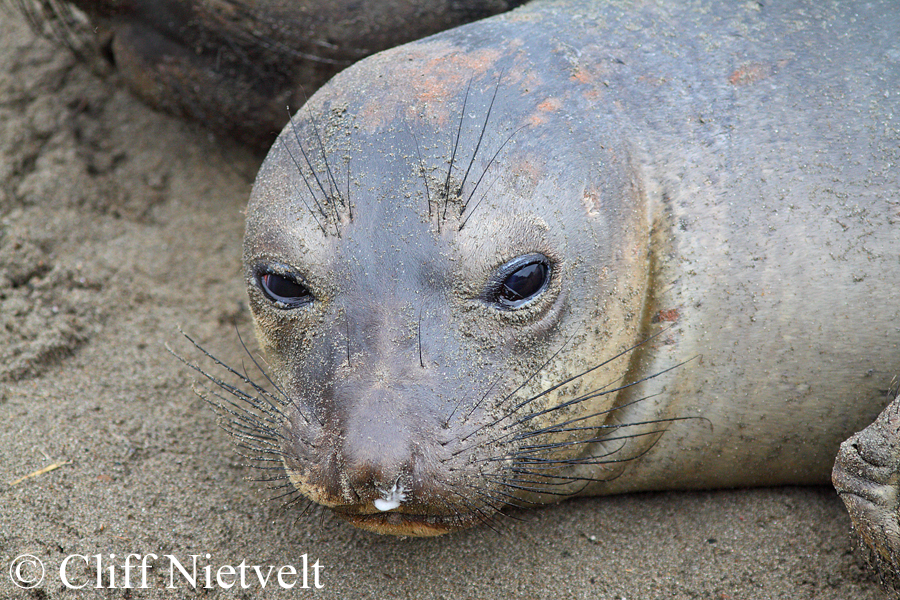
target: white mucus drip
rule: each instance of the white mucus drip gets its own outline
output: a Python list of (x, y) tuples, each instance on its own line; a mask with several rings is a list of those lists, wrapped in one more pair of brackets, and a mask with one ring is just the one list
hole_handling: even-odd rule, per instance
[(389, 511), (398, 508), (406, 499), (406, 491), (402, 485), (395, 483), (390, 491), (382, 492), (382, 497), (375, 500), (373, 503), (376, 509), (383, 512)]

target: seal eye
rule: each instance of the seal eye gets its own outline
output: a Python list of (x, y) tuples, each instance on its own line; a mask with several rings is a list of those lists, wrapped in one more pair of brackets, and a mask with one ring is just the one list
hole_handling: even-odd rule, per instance
[[(537, 296), (546, 289), (550, 276), (550, 268), (545, 259), (530, 256), (510, 262), (502, 271), (499, 278), (503, 277), (493, 296), (493, 301), (504, 308), (511, 309), (517, 308), (525, 304)], [(503, 270), (507, 270), (507, 274), (502, 274)]]
[(258, 279), (260, 287), (266, 297), (273, 302), (280, 305), (279, 307), (289, 309), (296, 308), (311, 301), (313, 297), (306, 287), (294, 280), (284, 276), (269, 272), (263, 272), (258, 275)]

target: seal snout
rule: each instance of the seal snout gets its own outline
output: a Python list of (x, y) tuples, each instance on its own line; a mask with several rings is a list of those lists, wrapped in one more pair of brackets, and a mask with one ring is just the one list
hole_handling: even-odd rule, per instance
[[(338, 479), (329, 481), (330, 497), (341, 498), (342, 502), (331, 504), (336, 514), (358, 526), (375, 532), (399, 535), (438, 535), (451, 529), (457, 524), (448, 522), (447, 508), (453, 491), (442, 488), (441, 481), (448, 481), (450, 477), (442, 477), (443, 464), (433, 458), (440, 447), (435, 436), (421, 436), (393, 420), (372, 419), (365, 428), (361, 423), (347, 429), (342, 437), (339, 452), (343, 468)], [(417, 436), (418, 442), (413, 443), (412, 434)], [(432, 442), (422, 442), (429, 438)]]
[(293, 422), (291, 436), (296, 439), (314, 439), (315, 443), (294, 445), (293, 451), (297, 455), (285, 463), (303, 483), (304, 493), (344, 515), (413, 514), (434, 514), (446, 509), (446, 504), (436, 500), (453, 494), (444, 483), (452, 480), (446, 466), (445, 442), (448, 434), (441, 427), (441, 418), (423, 418), (424, 406), (434, 401), (430, 383), (420, 378), (416, 382), (395, 372), (388, 377), (379, 369), (361, 368), (334, 384), (325, 402), (329, 408), (321, 425), (300, 419)]
[(421, 458), (417, 456), (405, 431), (392, 428), (390, 423), (379, 423), (377, 427), (368, 430), (357, 427), (350, 429), (344, 436), (341, 452), (344, 459), (344, 475), (354, 498), (354, 504), (367, 509), (373, 507), (379, 511), (394, 510), (422, 495), (411, 479), (411, 474), (416, 471)]

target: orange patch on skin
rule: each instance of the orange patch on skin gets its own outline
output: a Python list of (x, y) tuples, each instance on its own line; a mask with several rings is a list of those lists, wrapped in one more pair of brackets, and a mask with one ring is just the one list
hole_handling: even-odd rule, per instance
[[(607, 84), (603, 80), (605, 76), (609, 74), (610, 70), (608, 64), (602, 60), (595, 62), (587, 62), (578, 66), (574, 71), (570, 77), (570, 81), (590, 87), (581, 92), (583, 97), (589, 100), (595, 100), (600, 98), (603, 94), (602, 88)], [(595, 47), (584, 51), (596, 54), (597, 50)]]
[(589, 73), (584, 70), (579, 69), (572, 75), (571, 79), (584, 84), (591, 84), (593, 79)]
[(551, 97), (542, 102), (537, 106), (538, 110), (545, 112), (555, 112), (562, 106), (562, 102), (557, 98), (553, 98)]
[(346, 77), (355, 77), (356, 81), (345, 82), (344, 87), (350, 90), (366, 89), (366, 99), (358, 113), (367, 130), (373, 132), (391, 125), (399, 111), (421, 115), (434, 121), (438, 127), (446, 125), (461, 108), (446, 100), (453, 98), (473, 80), (482, 77), (513, 47), (517, 46), (517, 40), (509, 40), (506, 48), (487, 48), (476, 51), (464, 52), (447, 42), (417, 43), (400, 50), (389, 51), (373, 59), (371, 63), (381, 62), (380, 68), (384, 75), (370, 80), (372, 69), (361, 71), (350, 70)]
[[(409, 83), (417, 88), (417, 99), (422, 102), (446, 98), (448, 94), (448, 88), (457, 89), (468, 84), (468, 81), (487, 72), (502, 55), (500, 51), (495, 49), (485, 49), (466, 53), (458, 52), (433, 58), (424, 65), (421, 72), (430, 74), (428, 78), (419, 79), (411, 78)], [(420, 82), (425, 84), (417, 86)]]
[(770, 76), (775, 72), (772, 66), (764, 63), (753, 62), (747, 63), (741, 66), (732, 73), (729, 78), (729, 83), (736, 86), (748, 85), (757, 82)]
[(680, 317), (680, 313), (678, 307), (675, 308), (667, 309), (659, 311), (653, 320), (655, 322), (677, 322)]
[[(500, 46), (466, 51), (453, 44), (441, 40), (418, 42), (369, 57), (367, 70), (351, 67), (338, 76), (340, 88), (334, 96), (349, 104), (359, 103), (355, 125), (370, 134), (396, 126), (399, 121), (413, 122), (424, 121), (437, 129), (449, 127), (458, 122), (462, 108), (462, 93), (472, 81), (471, 96), (493, 94), (492, 87), (500, 82), (500, 95), (533, 90), (541, 85), (539, 74), (532, 69), (527, 55), (517, 50), (524, 45), (520, 38), (505, 39)], [(512, 55), (514, 63), (501, 70), (496, 65)], [(364, 90), (364, 99), (359, 101), (360, 90)], [(323, 89), (335, 88), (335, 84), (328, 84)], [(544, 122), (538, 119), (533, 125)]]
[(529, 117), (529, 121), (532, 126), (536, 126), (545, 123), (545, 119), (541, 113), (550, 113), (558, 111), (562, 106), (562, 100), (551, 96), (536, 106), (538, 112), (532, 113)]

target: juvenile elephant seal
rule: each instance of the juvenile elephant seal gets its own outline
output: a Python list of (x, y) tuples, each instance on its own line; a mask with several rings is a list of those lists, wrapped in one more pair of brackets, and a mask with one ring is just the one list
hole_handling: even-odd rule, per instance
[(234, 421), (237, 436), (279, 458), (298, 492), (361, 527), (383, 533), (429, 536), (493, 519), (504, 506), (553, 502), (574, 495), (665, 489), (826, 482), (841, 440), (872, 421), (887, 401), (885, 392), (900, 367), (900, 311), (895, 284), (900, 273), (899, 135), (900, 15), (891, 1), (836, 6), (798, 0), (771, 4), (545, 1), (373, 56), (341, 73), (315, 95), (279, 137), (259, 172), (248, 209), (243, 262), (257, 335), (272, 371), (277, 399), (250, 400), (265, 410), (260, 420)]

